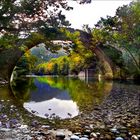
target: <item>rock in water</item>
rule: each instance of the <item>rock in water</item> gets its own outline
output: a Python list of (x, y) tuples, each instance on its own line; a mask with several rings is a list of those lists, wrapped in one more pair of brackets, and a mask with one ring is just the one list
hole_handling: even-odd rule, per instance
[(80, 138), (78, 136), (74, 135), (73, 134), (70, 138), (70, 140), (79, 140)]
[(42, 125), (41, 128), (48, 129), (51, 127), (48, 125)]
[(97, 138), (97, 134), (93, 132), (90, 134), (91, 139), (92, 138)]
[(119, 133), (119, 131), (115, 128), (113, 128), (109, 130), (113, 133)]
[(121, 137), (118, 137), (114, 140), (125, 140)]
[(89, 139), (85, 137), (82, 137), (78, 140), (89, 140)]
[(65, 138), (65, 134), (62, 132), (57, 132), (56, 135), (56, 139), (61, 140), (63, 140)]
[(136, 135), (132, 135), (131, 140), (138, 140), (138, 137)]

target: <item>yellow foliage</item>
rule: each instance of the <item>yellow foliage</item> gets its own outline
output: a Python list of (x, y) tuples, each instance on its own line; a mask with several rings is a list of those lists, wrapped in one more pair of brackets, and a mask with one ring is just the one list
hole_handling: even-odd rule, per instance
[(75, 56), (77, 57), (73, 57), (75, 58), (73, 59), (75, 63), (80, 63), (81, 58), (79, 57), (81, 56)]
[(47, 70), (50, 71), (53, 69), (53, 64), (54, 63), (50, 62), (48, 63), (47, 64)]

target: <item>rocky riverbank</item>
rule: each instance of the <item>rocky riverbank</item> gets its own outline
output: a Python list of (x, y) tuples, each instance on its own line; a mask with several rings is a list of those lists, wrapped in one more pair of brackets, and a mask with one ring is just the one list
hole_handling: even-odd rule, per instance
[(140, 139), (140, 86), (129, 85), (123, 85), (117, 86), (119, 85), (114, 84), (113, 88), (109, 96), (107, 96), (103, 103), (99, 105), (94, 106), (93, 110), (91, 112), (85, 108), (85, 111), (80, 113), (76, 118), (62, 120), (58, 119), (52, 120), (47, 119), (43, 119), (35, 116), (24, 109), (21, 104), (17, 102), (15, 103), (13, 98), (4, 100), (2, 98), (0, 101), (0, 139), (5, 140), (5, 139), (10, 140), (19, 140), (23, 139), (32, 140), (64, 140), (62, 139), (69, 140), (92, 140), (96, 139), (109, 140), (136, 140)]
[(46, 125), (43, 125), (38, 128), (39, 127), (29, 127), (28, 125), (24, 125), (18, 124), (18, 127), (16, 128), (0, 128), (0, 139), (3, 140), (138, 140), (140, 139), (140, 135), (137, 135), (125, 130), (126, 129), (111, 129), (107, 132), (105, 133), (99, 132), (101, 131), (96, 132), (92, 131), (78, 132), (79, 131), (75, 132), (70, 131), (67, 129), (61, 129), (53, 130), (55, 129), (50, 129), (50, 126)]

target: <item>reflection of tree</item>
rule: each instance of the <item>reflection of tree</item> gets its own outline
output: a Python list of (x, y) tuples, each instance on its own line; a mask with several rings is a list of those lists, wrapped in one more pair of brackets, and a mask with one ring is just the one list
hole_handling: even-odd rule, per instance
[(16, 77), (11, 83), (11, 85), (13, 93), (15, 96), (17, 98), (21, 101), (23, 102), (29, 100), (30, 98), (30, 90), (36, 90), (36, 85), (35, 87), (33, 78), (20, 77)]
[(33, 79), (29, 78), (31, 79), (25, 77), (25, 75), (30, 73), (34, 67), (36, 59), (36, 57), (32, 55), (31, 54), (29, 51), (25, 53), (19, 60), (13, 71), (11, 81), (12, 79), (11, 84), (12, 90), (15, 96), (16, 97), (22, 101), (25, 101), (29, 99), (30, 97), (30, 89), (35, 89), (35, 85), (33, 83)]
[(86, 106), (87, 107), (90, 109), (93, 109), (93, 106), (96, 104), (100, 104), (103, 100), (106, 95), (108, 95), (112, 87), (112, 84), (109, 82), (91, 82), (88, 84), (84, 84), (86, 83), (82, 81), (77, 78), (59, 77), (40, 77), (37, 79), (41, 82), (49, 84), (52, 87), (60, 89), (69, 91), (70, 97), (71, 95), (72, 100), (76, 102), (80, 109), (84, 111)]

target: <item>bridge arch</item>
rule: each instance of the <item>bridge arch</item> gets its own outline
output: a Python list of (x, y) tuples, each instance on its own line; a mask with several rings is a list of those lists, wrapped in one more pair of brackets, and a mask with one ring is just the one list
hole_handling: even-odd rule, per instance
[[(113, 64), (109, 58), (99, 46), (96, 46), (96, 47), (92, 45), (92, 38), (91, 34), (88, 33), (80, 30), (76, 30), (71, 28), (66, 29), (68, 30), (72, 33), (74, 33), (76, 31), (80, 32), (80, 39), (85, 47), (88, 49), (90, 49), (96, 56), (100, 64), (101, 68), (103, 72), (104, 77), (107, 78), (111, 79), (113, 78), (114, 68)], [(15, 53), (14, 59), (12, 64), (7, 66), (6, 68), (4, 67), (3, 67), (4, 69), (2, 70), (7, 71), (8, 77), (8, 78), (3, 77), (5, 78), (10, 79), (11, 74), (16, 64), (19, 59), (24, 53), (24, 52), (18, 49), (14, 49)], [(41, 43), (49, 44), (51, 42), (46, 41), (46, 37), (45, 39), (43, 36), (39, 36), (41, 37), (35, 38), (34, 39), (32, 43), (27, 41), (27, 43), (25, 40), (25, 45), (27, 45), (29, 50), (30, 49), (34, 47), (35, 46), (36, 46)], [(67, 38), (58, 35), (57, 39), (61, 38), (60, 39), (62, 40), (62, 38), (65, 40), (67, 40)]]

